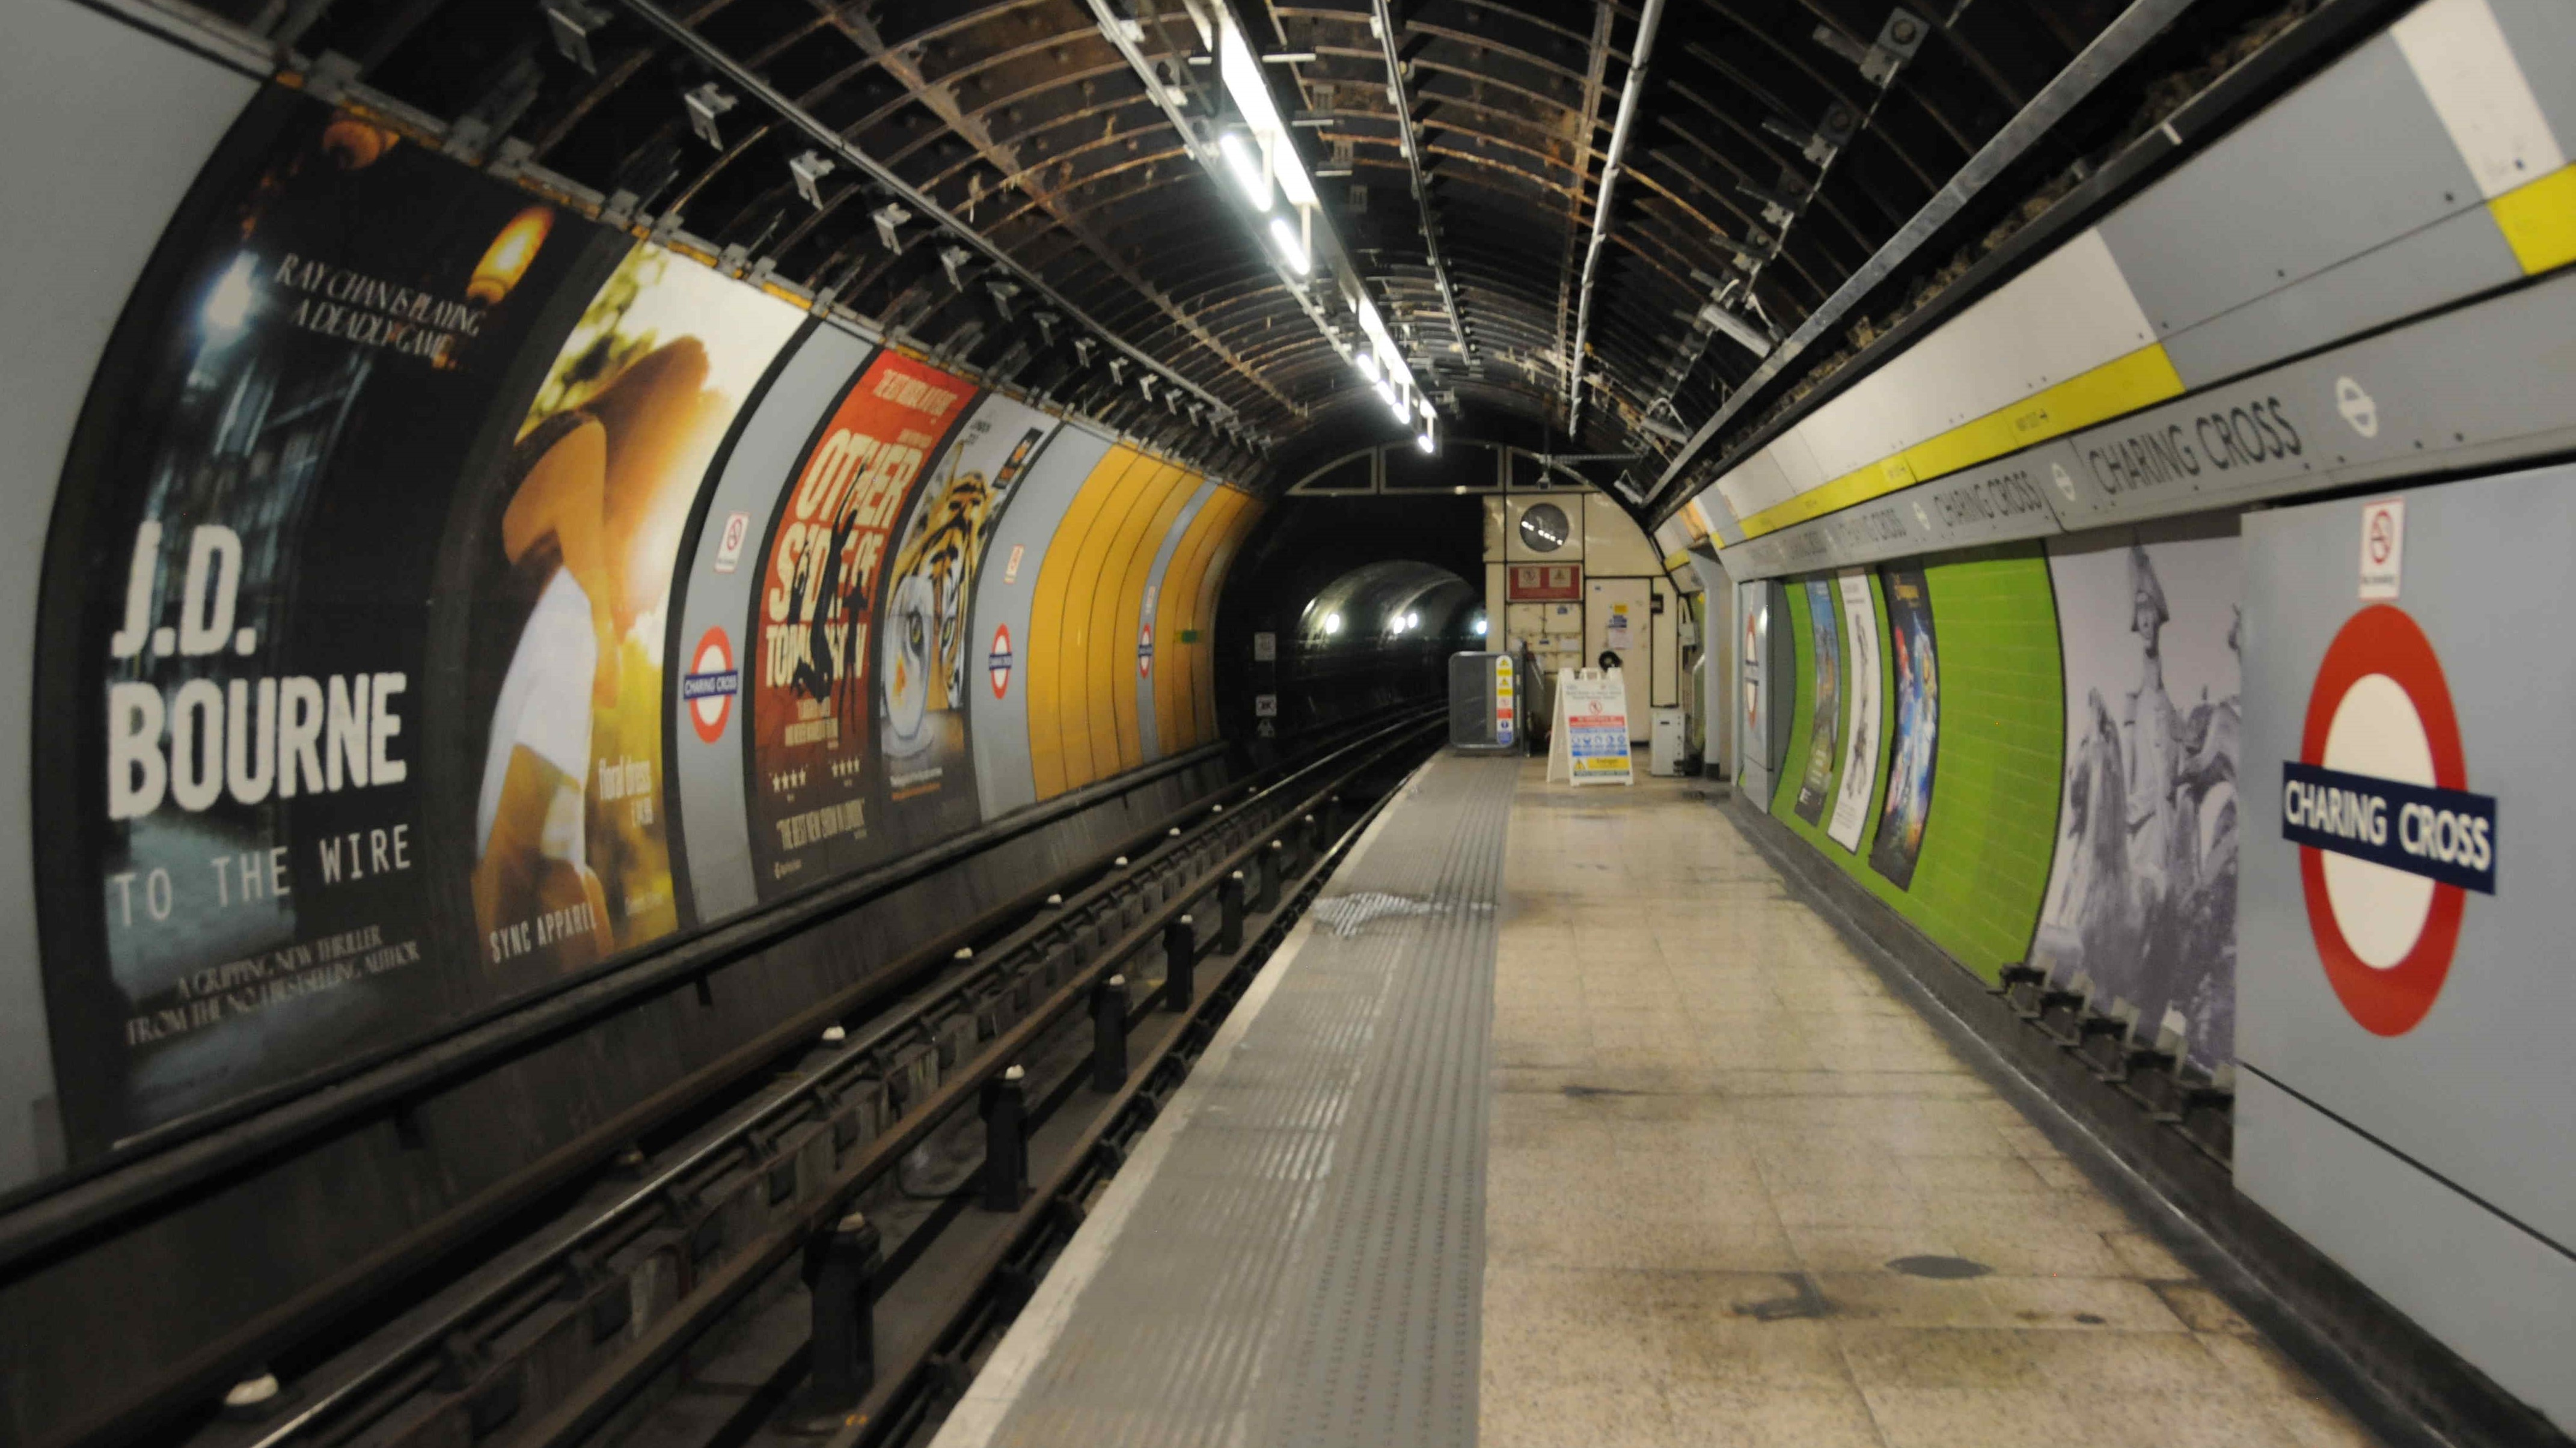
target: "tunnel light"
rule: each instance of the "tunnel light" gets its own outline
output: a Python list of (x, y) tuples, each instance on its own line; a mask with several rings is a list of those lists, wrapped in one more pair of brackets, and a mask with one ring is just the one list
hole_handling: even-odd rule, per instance
[(1488, 633), (1488, 621), (1484, 616), (1479, 615), (1472, 619), (1470, 627), (1473, 635), (1478, 638), (1485, 638)]
[(1286, 217), (1273, 217), (1269, 229), (1270, 235), (1293, 271), (1301, 277), (1309, 274), (1311, 259), (1304, 245)]
[(1336, 611), (1328, 611), (1322, 621), (1323, 632), (1328, 636), (1338, 635), (1343, 626), (1342, 616)]
[(1405, 625), (1409, 628), (1419, 627), (1419, 619), (1418, 612), (1408, 611), (1405, 616)]

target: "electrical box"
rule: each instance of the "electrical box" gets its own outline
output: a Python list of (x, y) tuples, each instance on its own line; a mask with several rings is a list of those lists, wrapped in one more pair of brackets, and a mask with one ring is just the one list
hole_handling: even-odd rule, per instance
[(1658, 706), (1651, 710), (1651, 735), (1648, 773), (1658, 777), (1677, 777), (1682, 775), (1688, 752), (1686, 711), (1679, 706)]

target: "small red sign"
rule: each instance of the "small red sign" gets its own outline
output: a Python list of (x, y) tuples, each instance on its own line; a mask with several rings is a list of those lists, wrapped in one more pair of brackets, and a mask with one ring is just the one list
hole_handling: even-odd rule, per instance
[(1578, 602), (1582, 596), (1582, 572), (1580, 564), (1562, 563), (1514, 564), (1509, 566), (1507, 585), (1507, 602)]

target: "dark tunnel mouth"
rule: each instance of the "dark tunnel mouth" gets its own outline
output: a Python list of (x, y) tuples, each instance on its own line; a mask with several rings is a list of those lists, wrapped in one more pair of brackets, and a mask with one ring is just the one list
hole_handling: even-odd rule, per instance
[(1401, 641), (1455, 640), (1472, 647), (1481, 637), (1474, 627), (1484, 621), (1484, 602), (1478, 589), (1451, 570), (1420, 560), (1396, 559), (1365, 564), (1341, 574), (1316, 591), (1298, 613), (1292, 642), (1300, 649)]

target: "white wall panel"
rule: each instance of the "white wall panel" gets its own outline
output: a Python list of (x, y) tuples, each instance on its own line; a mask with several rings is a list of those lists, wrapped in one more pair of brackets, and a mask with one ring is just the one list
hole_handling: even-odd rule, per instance
[(255, 80), (67, 0), (26, 0), (11, 6), (0, 63), (0, 192), (15, 199), (0, 209), (0, 252), (17, 260), (0, 283), (0, 330), (17, 362), (0, 397), (0, 506), (19, 525), (0, 532), (0, 615), (21, 623), (0, 633), (0, 676), (21, 682), (9, 707), (0, 708), (0, 756), (13, 766), (0, 790), (0, 1192), (54, 1165), (51, 1058), (39, 973), (31, 850), (37, 841), (24, 762), (32, 756), (29, 690), (46, 527), (73, 429), (105, 344), (150, 253), (199, 172), (257, 88)]

